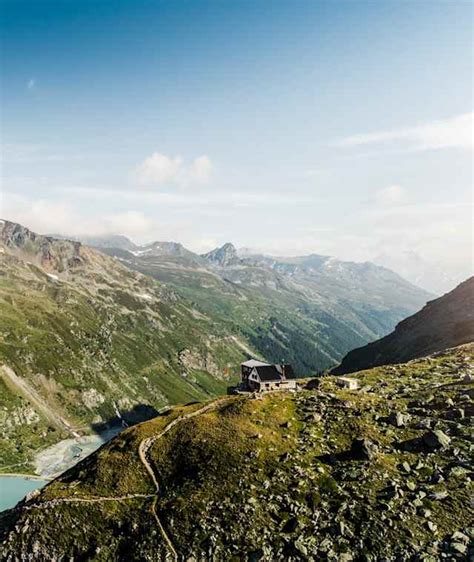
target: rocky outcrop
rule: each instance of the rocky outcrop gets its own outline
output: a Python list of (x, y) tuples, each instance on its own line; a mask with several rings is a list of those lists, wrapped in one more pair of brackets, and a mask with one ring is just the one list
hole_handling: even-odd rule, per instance
[(83, 256), (81, 250), (81, 242), (66, 240), (57, 240), (51, 237), (37, 234), (23, 226), (18, 224), (2, 220), (0, 223), (0, 244), (3, 244), (7, 250), (15, 254), (23, 254), (46, 270), (61, 272), (79, 265), (83, 262)]
[(186, 349), (179, 352), (179, 360), (184, 368), (190, 371), (196, 370), (201, 371), (207, 371), (215, 376), (219, 376), (219, 368), (209, 353), (195, 350)]

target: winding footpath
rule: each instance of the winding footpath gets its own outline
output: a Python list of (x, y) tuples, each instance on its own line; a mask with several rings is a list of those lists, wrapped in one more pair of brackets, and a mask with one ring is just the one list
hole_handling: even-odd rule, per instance
[(53, 507), (60, 504), (67, 503), (100, 503), (110, 501), (122, 501), (140, 498), (150, 498), (155, 497), (155, 494), (131, 494), (120, 496), (93, 496), (81, 498), (82, 497), (73, 497), (57, 498), (30, 505), (24, 506), (23, 509), (28, 510), (41, 508)]
[(78, 497), (71, 497), (57, 498), (24, 506), (26, 510), (51, 507), (64, 503), (98, 503), (114, 501), (123, 501), (141, 498), (153, 498), (151, 509), (154, 518), (167, 548), (170, 554), (175, 561), (179, 560), (178, 554), (169, 535), (166, 531), (157, 513), (157, 504), (160, 490), (158, 478), (150, 462), (147, 457), (148, 452), (152, 446), (172, 429), (182, 422), (218, 408), (221, 405), (232, 400), (233, 397), (228, 396), (218, 399), (194, 411), (176, 418), (166, 425), (164, 429), (151, 437), (145, 438), (140, 442), (138, 450), (139, 457), (146, 470), (150, 476), (155, 488), (155, 493), (151, 494), (131, 494), (119, 496), (102, 496)]
[(160, 491), (158, 479), (147, 457), (148, 452), (155, 442), (162, 437), (177, 425), (182, 422), (207, 412), (215, 409), (222, 404), (229, 401), (231, 397), (224, 397), (216, 400), (194, 411), (179, 417), (172, 421), (160, 432), (152, 436), (141, 441), (139, 448), (139, 456), (142, 463), (145, 467), (151, 478), (155, 486), (156, 493), (152, 503), (152, 513), (156, 521), (158, 527), (167, 547), (173, 559), (177, 561), (179, 559), (177, 551), (171, 539), (160, 520), (156, 508)]

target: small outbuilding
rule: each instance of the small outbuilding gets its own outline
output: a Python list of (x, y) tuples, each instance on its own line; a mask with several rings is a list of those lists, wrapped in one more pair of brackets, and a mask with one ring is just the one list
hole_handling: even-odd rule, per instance
[(242, 390), (261, 392), (279, 390), (292, 390), (296, 389), (296, 381), (292, 367), (287, 364), (273, 365), (252, 359), (241, 364), (241, 385)]
[(359, 382), (357, 379), (346, 377), (338, 377), (336, 380), (336, 384), (341, 387), (344, 388), (351, 390), (355, 390), (359, 388)]

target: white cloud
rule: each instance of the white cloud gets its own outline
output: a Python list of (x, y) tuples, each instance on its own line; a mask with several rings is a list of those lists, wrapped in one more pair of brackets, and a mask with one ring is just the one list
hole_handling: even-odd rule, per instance
[(30, 78), (27, 83), (27, 89), (30, 90), (34, 89), (34, 88), (36, 84), (36, 80), (34, 78)]
[(0, 214), (1, 218), (17, 222), (40, 234), (58, 234), (76, 236), (87, 235), (122, 234), (133, 237), (146, 235), (151, 230), (153, 223), (144, 213), (136, 211), (127, 211), (122, 213), (94, 215), (88, 212), (84, 213), (78, 212), (73, 205), (66, 201), (36, 200), (31, 200), (24, 197), (11, 194), (5, 194), (1, 201)]
[(123, 233), (124, 235), (132, 237), (145, 235), (150, 232), (154, 222), (142, 212), (134, 211), (126, 211), (126, 212), (110, 215), (103, 216), (103, 225), (104, 233)]
[(374, 195), (378, 204), (385, 206), (399, 205), (406, 202), (406, 189), (399, 185), (392, 185), (381, 189)]
[(171, 158), (163, 154), (155, 152), (149, 157), (145, 159), (143, 163), (139, 165), (136, 171), (136, 177), (140, 185), (153, 185), (170, 183), (176, 181), (182, 170), (182, 159), (178, 156)]
[(208, 156), (203, 155), (195, 159), (189, 171), (189, 178), (199, 183), (208, 183), (212, 175), (213, 169), (212, 163)]
[(180, 156), (170, 157), (161, 153), (155, 152), (141, 163), (136, 169), (134, 173), (134, 178), (137, 183), (142, 186), (176, 185), (185, 186), (192, 184), (204, 184), (209, 182), (212, 176), (213, 166), (210, 158), (206, 155), (199, 156), (192, 162), (190, 166), (186, 166)]
[(407, 128), (396, 129), (388, 131), (380, 131), (369, 133), (352, 135), (339, 141), (336, 145), (342, 147), (353, 147), (365, 145), (382, 144), (398, 142), (402, 144), (406, 149), (414, 151), (446, 148), (473, 149), (473, 112), (442, 120), (435, 121)]

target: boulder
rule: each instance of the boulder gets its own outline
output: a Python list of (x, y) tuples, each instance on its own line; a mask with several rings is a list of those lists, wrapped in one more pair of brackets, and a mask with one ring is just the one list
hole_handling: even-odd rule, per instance
[(451, 438), (442, 431), (440, 430), (433, 430), (425, 433), (422, 437), (423, 442), (428, 448), (433, 450), (442, 448), (446, 448), (451, 443)]
[(373, 459), (376, 454), (377, 448), (375, 444), (371, 441), (367, 439), (362, 439), (354, 439), (351, 446), (351, 454), (355, 459), (369, 460)]
[(467, 547), (465, 544), (458, 542), (452, 542), (450, 545), (452, 551), (457, 552), (455, 553), (466, 554), (467, 552)]
[(291, 517), (293, 518), (288, 519), (283, 527), (282, 532), (285, 533), (291, 533), (295, 532), (298, 527), (299, 523), (297, 518), (295, 517)]
[(430, 429), (432, 424), (430, 419), (426, 418), (422, 419), (415, 425), (416, 429)]
[(400, 412), (392, 412), (388, 417), (388, 423), (389, 423), (395, 427), (403, 427), (405, 426), (408, 419), (408, 416)]
[(430, 498), (434, 500), (439, 501), (444, 499), (448, 497), (448, 492), (444, 490), (440, 491), (436, 491), (431, 493)]
[(25, 502), (30, 502), (36, 499), (40, 494), (40, 490), (39, 489), (35, 489), (29, 492), (28, 492), (24, 499)]
[(401, 467), (405, 472), (409, 473), (411, 472), (411, 468), (409, 463), (406, 461), (404, 461), (401, 465)]

